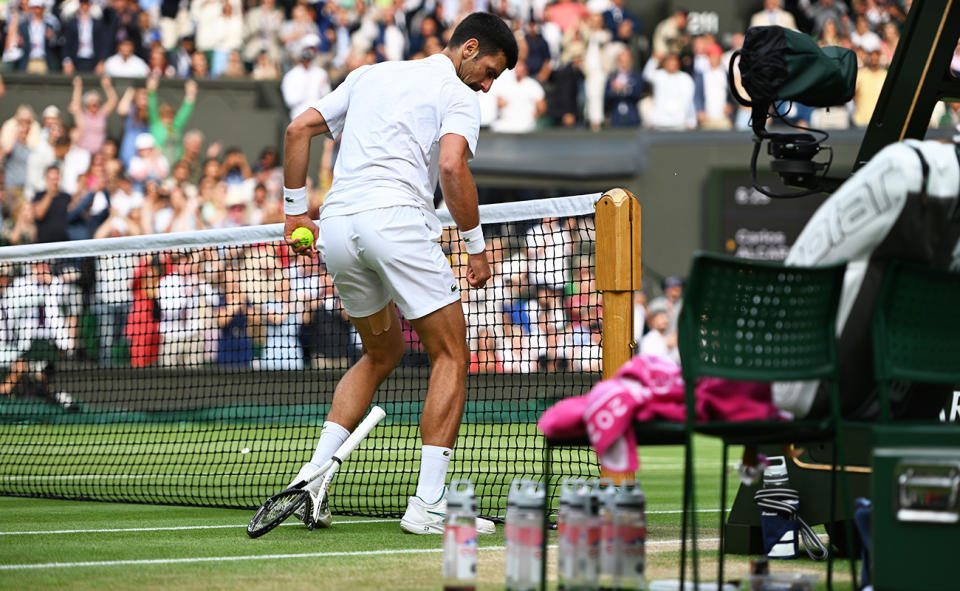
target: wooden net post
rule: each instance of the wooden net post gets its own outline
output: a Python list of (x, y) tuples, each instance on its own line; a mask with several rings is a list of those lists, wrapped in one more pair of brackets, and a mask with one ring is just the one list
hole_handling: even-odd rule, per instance
[[(628, 191), (618, 188), (607, 191), (597, 203), (595, 215), (596, 235), (596, 283), (598, 291), (602, 293), (602, 379), (611, 378), (622, 365), (632, 357), (638, 344), (633, 340), (633, 292), (641, 289), (642, 268), (641, 263), (641, 208), (637, 199)], [(601, 475), (618, 483), (635, 478), (635, 474), (629, 472), (613, 473), (603, 470)]]

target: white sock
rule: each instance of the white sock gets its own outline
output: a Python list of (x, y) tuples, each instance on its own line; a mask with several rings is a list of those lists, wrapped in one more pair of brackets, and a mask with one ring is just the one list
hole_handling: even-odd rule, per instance
[(447, 471), (452, 453), (450, 448), (435, 446), (423, 445), (421, 453), (421, 463), (416, 495), (425, 502), (430, 503), (438, 502), (443, 494)]
[(343, 443), (349, 435), (349, 431), (340, 425), (330, 421), (326, 421), (323, 425), (319, 440), (315, 451), (310, 461), (303, 466), (297, 476), (295, 482), (307, 477), (311, 475), (327, 461), (332, 457), (335, 452)]

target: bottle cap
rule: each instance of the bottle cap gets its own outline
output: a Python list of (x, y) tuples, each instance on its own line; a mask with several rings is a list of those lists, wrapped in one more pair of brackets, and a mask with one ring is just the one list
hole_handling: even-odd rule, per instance
[(560, 497), (565, 498), (570, 509), (579, 512), (590, 514), (592, 497), (590, 496), (591, 486), (588, 481), (581, 479), (568, 479), (564, 481)]
[(514, 507), (517, 505), (517, 501), (522, 492), (522, 490), (527, 479), (515, 478), (511, 483), (508, 490), (507, 501), (507, 507)]
[(645, 496), (640, 486), (636, 481), (630, 480), (622, 483), (617, 491), (615, 499), (615, 505), (619, 508), (626, 508), (643, 509), (645, 506)]
[(520, 508), (542, 511), (544, 507), (545, 499), (545, 489), (541, 482), (531, 480), (525, 480), (521, 482), (516, 502), (516, 506)]
[(464, 479), (451, 481), (447, 491), (447, 501), (448, 513), (450, 509), (468, 509), (475, 513), (477, 509), (476, 499), (474, 489), (472, 484), (469, 480)]
[(617, 493), (617, 487), (611, 478), (601, 478), (593, 483), (591, 489), (591, 496), (594, 498), (593, 509), (595, 513), (599, 512), (602, 506), (609, 511), (613, 508)]
[(561, 483), (561, 488), (559, 498), (559, 504), (562, 506), (570, 506), (576, 503), (577, 500), (578, 490), (586, 484), (584, 480), (573, 478), (565, 478)]

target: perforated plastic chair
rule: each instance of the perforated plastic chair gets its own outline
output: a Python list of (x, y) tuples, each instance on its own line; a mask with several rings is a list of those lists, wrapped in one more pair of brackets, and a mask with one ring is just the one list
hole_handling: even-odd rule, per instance
[(879, 386), (881, 421), (886, 423), (891, 420), (890, 381), (897, 380), (927, 383), (960, 384), (960, 313), (956, 310), (960, 301), (960, 273), (934, 270), (895, 262), (888, 268), (873, 316), (872, 332), (874, 353), (875, 375)]
[[(682, 535), (685, 548), (688, 513), (692, 536), (693, 581), (699, 580), (696, 535), (696, 513), (693, 474), (693, 432), (719, 437), (723, 442), (723, 450), (718, 581), (723, 581), (723, 530), (726, 502), (728, 445), (807, 442), (833, 440), (840, 435), (836, 427), (840, 418), (837, 379), (835, 320), (846, 264), (817, 267), (787, 267), (777, 263), (751, 261), (707, 253), (696, 253), (694, 257), (685, 290), (679, 325), (679, 343), (686, 390), (687, 418), (687, 448), (684, 476), (684, 512)], [(795, 421), (696, 422), (695, 390), (698, 378), (706, 376), (748, 381), (826, 380), (830, 383), (831, 413), (830, 418)], [(836, 472), (834, 468), (831, 480), (831, 500), (836, 498)], [(836, 468), (841, 441), (835, 441), (833, 464)], [(828, 582), (832, 580), (832, 558), (828, 564)], [(834, 509), (831, 502), (831, 522)]]

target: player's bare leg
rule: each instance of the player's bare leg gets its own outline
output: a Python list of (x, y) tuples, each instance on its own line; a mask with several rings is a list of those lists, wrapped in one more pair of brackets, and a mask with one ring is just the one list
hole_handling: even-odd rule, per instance
[(301, 468), (294, 481), (304, 478), (323, 465), (343, 442), (364, 416), (378, 387), (398, 364), (403, 354), (403, 341), (399, 318), (392, 301), (379, 312), (370, 316), (350, 319), (360, 335), (363, 345), (363, 353), (360, 359), (345, 373), (336, 386), (330, 410), (324, 423), (316, 449), (310, 461)]
[(421, 435), (423, 444), (452, 448), (456, 440), (464, 408), (466, 379), (469, 357), (469, 352), (466, 341), (466, 327), (461, 304), (458, 300), (422, 318), (411, 321), (430, 358), (431, 368), (428, 390), (421, 418)]
[(352, 431), (366, 413), (376, 390), (402, 359), (404, 350), (400, 320), (394, 304), (390, 302), (382, 311), (367, 317), (350, 319), (360, 336), (363, 344), (363, 355), (342, 377), (335, 389), (331, 407), (326, 419)]
[[(409, 501), (400, 525), (403, 531), (416, 534), (438, 534), (443, 532), (443, 522), (446, 509), (445, 485), (447, 470), (461, 422), (465, 401), (465, 391), (469, 352), (466, 342), (466, 328), (461, 304), (458, 300), (420, 319), (411, 321), (427, 351), (431, 364), (431, 372), (428, 390), (421, 419), (421, 434), (423, 443), (420, 470), (416, 493)], [(476, 524), (478, 533), (494, 533), (495, 527), (491, 521), (478, 517)]]

